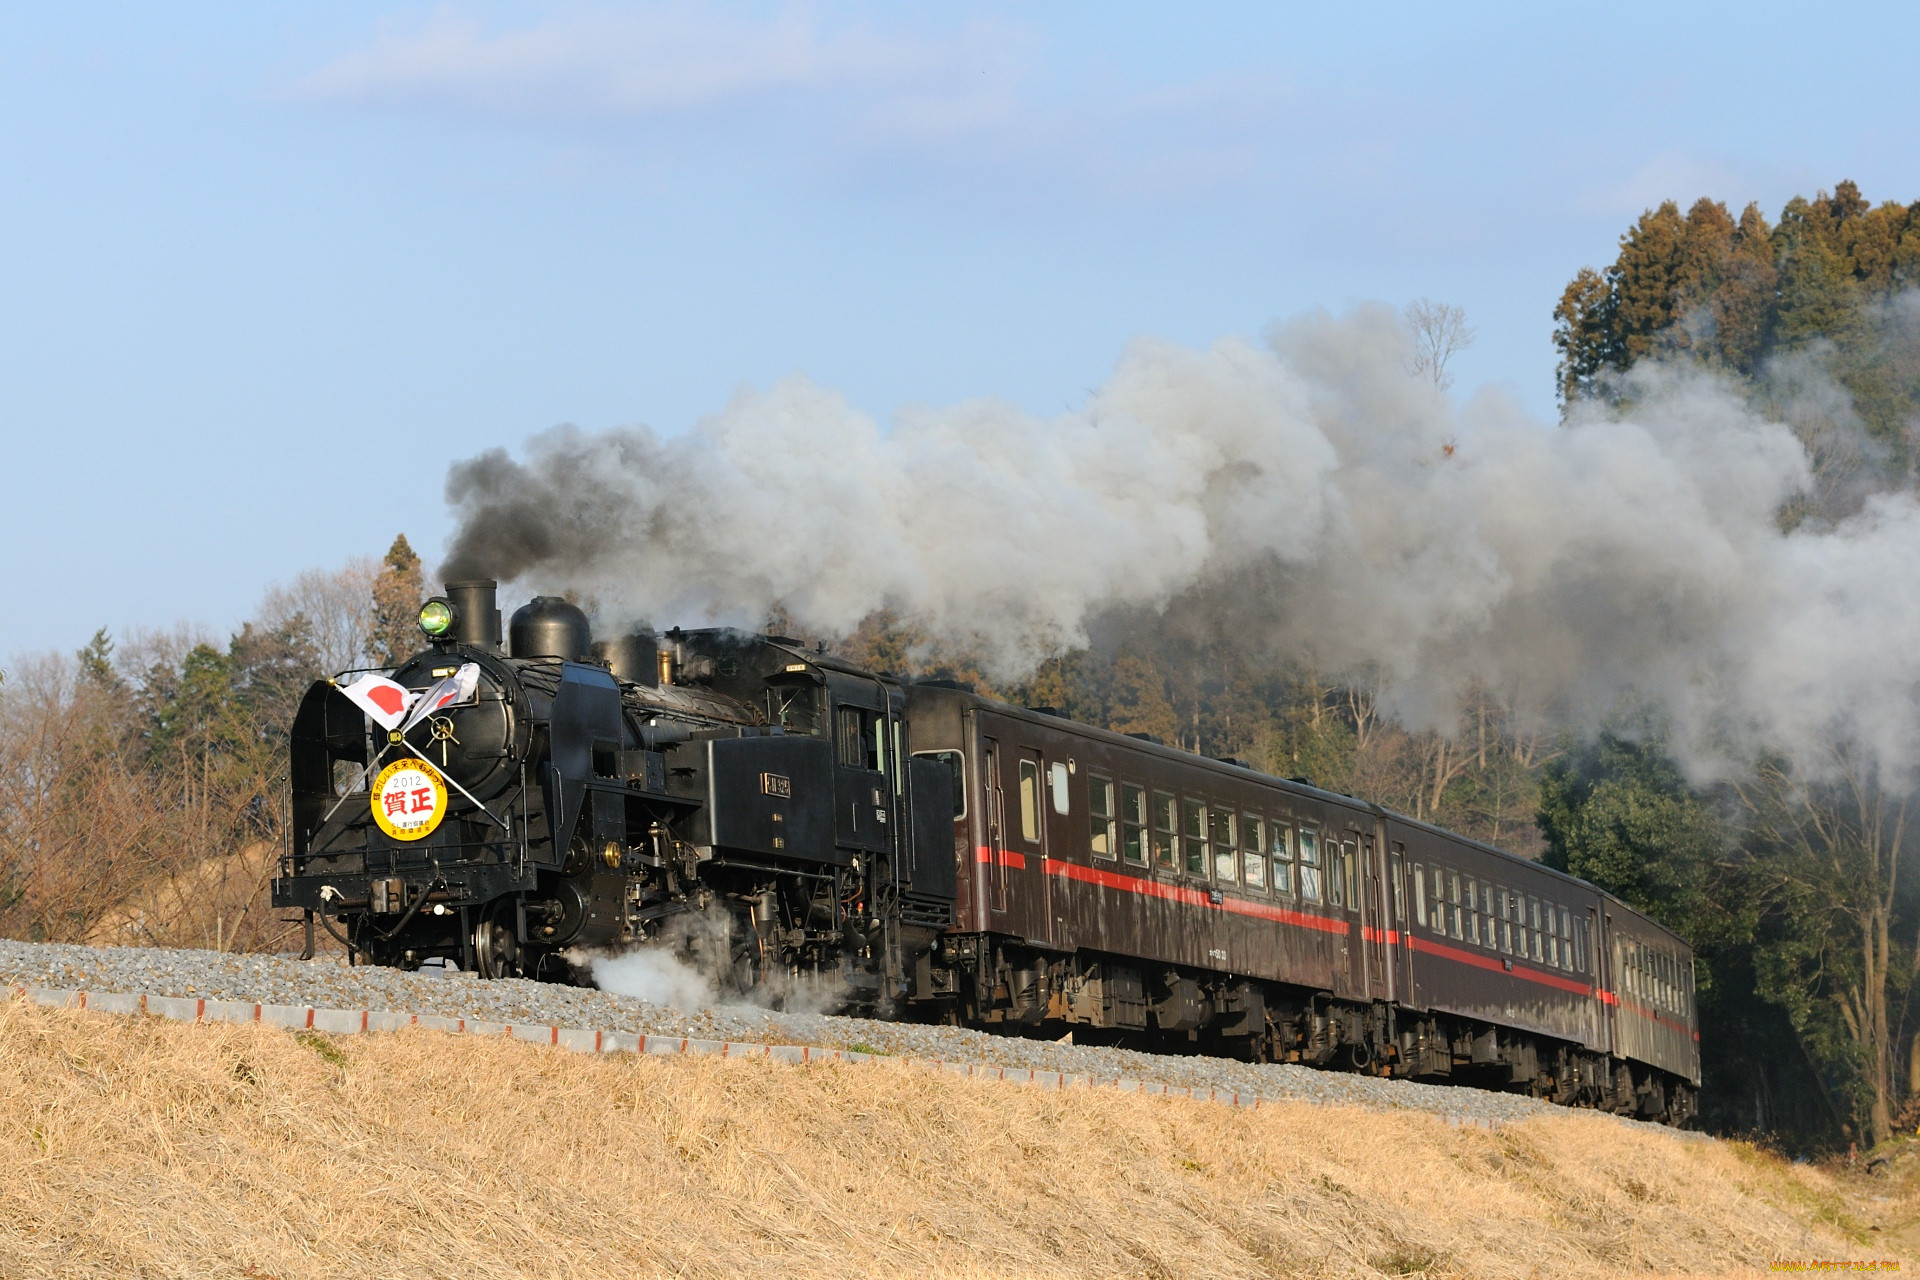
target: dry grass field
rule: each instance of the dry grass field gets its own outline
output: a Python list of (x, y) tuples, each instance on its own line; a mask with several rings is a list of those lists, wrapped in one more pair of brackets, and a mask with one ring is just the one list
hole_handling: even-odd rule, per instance
[(1490, 1132), (1455, 1128), (1427, 1116), (1289, 1106), (1240, 1112), (1214, 1104), (964, 1081), (900, 1065), (795, 1068), (766, 1062), (582, 1057), (532, 1045), (411, 1033), (332, 1040), (256, 1026), (199, 1026), (43, 1009), (14, 1000), (0, 1005), (0, 1276), (220, 1277), (979, 1276), (1139, 1276), (1408, 1275), (1480, 1277), (1738, 1274), (1765, 1270), (1773, 1259), (1880, 1258), (1865, 1199), (1830, 1175), (1733, 1145), (1686, 1140), (1573, 1113)]

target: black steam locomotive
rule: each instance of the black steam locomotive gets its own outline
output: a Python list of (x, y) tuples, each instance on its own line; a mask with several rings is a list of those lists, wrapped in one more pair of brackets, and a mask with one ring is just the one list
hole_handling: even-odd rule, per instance
[(784, 638), (710, 629), (592, 641), (586, 616), (567, 601), (542, 596), (515, 613), (503, 653), (493, 582), (462, 582), (421, 611), (429, 647), (391, 674), (396, 687), (427, 699), (388, 731), (332, 680), (309, 690), (292, 730), (293, 839), (272, 899), (328, 931), (359, 961), (407, 967), (444, 957), (482, 975), (580, 980), (592, 954), (669, 939), (738, 991), (777, 1002), (799, 983), (871, 1016), (940, 1020), (1014, 1032), (1465, 1081), (1679, 1123), (1692, 1116), (1700, 1071), (1690, 951), (1682, 939), (1582, 881), (1348, 797), (990, 699), (936, 680), (905, 685)]

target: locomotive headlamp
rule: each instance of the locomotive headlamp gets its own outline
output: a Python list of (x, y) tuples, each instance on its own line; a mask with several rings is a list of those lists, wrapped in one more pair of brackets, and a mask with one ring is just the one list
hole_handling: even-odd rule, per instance
[(437, 597), (427, 601), (421, 608), (418, 617), (419, 626), (424, 634), (431, 639), (441, 639), (451, 631), (455, 618), (453, 607), (447, 600)]

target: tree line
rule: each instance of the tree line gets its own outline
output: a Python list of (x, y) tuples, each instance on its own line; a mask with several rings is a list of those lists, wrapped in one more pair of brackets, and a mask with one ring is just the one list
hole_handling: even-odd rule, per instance
[(122, 644), (102, 629), (75, 655), (45, 655), (22, 662), (0, 680), (0, 935), (37, 941), (276, 951), (289, 946), (299, 929), (276, 919), (267, 902), (288, 822), (287, 739), (298, 703), (312, 680), (347, 668), (390, 665), (418, 647), (414, 618), (422, 592), (420, 562), (402, 536), (382, 562), (353, 561), (337, 572), (311, 572), (268, 594), (258, 614), (222, 643), (186, 629), (142, 634)]

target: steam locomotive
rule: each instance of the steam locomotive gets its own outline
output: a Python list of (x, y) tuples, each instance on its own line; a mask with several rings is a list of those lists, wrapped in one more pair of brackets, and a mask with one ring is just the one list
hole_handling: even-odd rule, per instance
[(317, 923), (359, 961), (411, 968), (438, 957), (480, 974), (581, 982), (593, 955), (669, 940), (736, 991), (776, 1005), (802, 984), (853, 1012), (1081, 1040), (1476, 1083), (1678, 1124), (1692, 1117), (1700, 1073), (1691, 953), (1684, 941), (1617, 899), (1562, 873), (1343, 795), (984, 697), (950, 681), (901, 682), (783, 637), (710, 628), (593, 640), (585, 613), (565, 600), (540, 596), (513, 614), (504, 648), (492, 581), (453, 582), (421, 611), (427, 647), (390, 675), (410, 698), (438, 690), (397, 728), (384, 729), (334, 680), (313, 685), (291, 731), (292, 838), (272, 890), (274, 906), (301, 912), (311, 955)]

